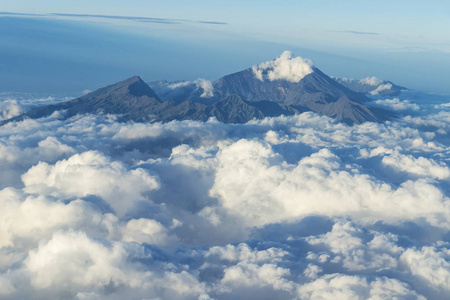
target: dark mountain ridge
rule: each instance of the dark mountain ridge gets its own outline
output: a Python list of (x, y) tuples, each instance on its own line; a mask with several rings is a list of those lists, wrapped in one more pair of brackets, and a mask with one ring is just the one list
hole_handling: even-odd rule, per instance
[[(265, 78), (257, 77), (252, 69), (248, 69), (222, 77), (213, 84), (207, 86), (208, 92), (183, 83), (179, 85), (188, 92), (190, 96), (183, 96), (183, 92), (175, 91), (176, 98), (168, 100), (171, 94), (166, 88), (163, 101), (140, 77), (135, 76), (112, 85), (97, 90), (86, 95), (69, 101), (37, 108), (9, 120), (2, 122), (18, 121), (28, 118), (38, 118), (48, 116), (57, 111), (64, 111), (63, 116), (67, 118), (79, 114), (96, 113), (113, 114), (118, 115), (120, 121), (155, 122), (166, 122), (174, 120), (196, 120), (205, 121), (212, 117), (216, 117), (219, 121), (227, 123), (244, 123), (250, 120), (263, 118), (268, 116), (291, 115), (301, 113), (305, 111), (312, 111), (336, 118), (347, 123), (361, 123), (367, 121), (380, 122), (392, 117), (394, 113), (365, 104), (370, 100), (364, 94), (355, 92), (343, 86), (323, 73), (319, 69), (312, 67), (312, 71), (297, 82), (279, 79), (274, 80)], [(163, 89), (165, 82), (158, 82)]]

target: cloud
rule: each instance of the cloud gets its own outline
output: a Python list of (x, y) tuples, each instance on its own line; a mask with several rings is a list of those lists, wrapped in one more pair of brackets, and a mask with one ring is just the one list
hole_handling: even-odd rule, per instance
[(214, 89), (212, 84), (211, 81), (210, 81), (203, 79), (199, 79), (194, 82), (198, 85), (196, 86), (200, 87), (203, 91), (203, 92), (200, 97), (208, 98), (213, 97), (213, 95)]
[(0, 109), (1, 113), (0, 117), (0, 121), (9, 119), (13, 117), (17, 116), (23, 113), (23, 109), (16, 100), (5, 100), (0, 102)]
[(360, 80), (359, 79), (359, 83), (372, 86), (378, 86), (384, 82), (376, 77), (367, 77)]
[[(450, 228), (450, 222), (441, 223), (431, 216), (450, 215), (450, 211), (447, 205), (448, 199), (442, 192), (425, 181), (406, 181), (395, 189), (389, 185), (360, 172), (350, 166), (345, 168), (339, 158), (329, 150), (324, 149), (303, 158), (295, 165), (287, 164), (278, 153), (274, 153), (269, 145), (253, 141), (241, 140), (221, 150), (218, 156), (219, 165), (214, 184), (211, 191), (212, 195), (219, 198), (226, 209), (242, 218), (250, 227), (302, 217), (313, 214), (322, 214), (328, 216), (351, 215), (355, 218), (361, 218), (391, 222), (398, 218), (426, 218), (432, 225)], [(320, 203), (315, 199), (321, 199)]]
[(404, 252), (401, 257), (401, 261), (405, 263), (413, 274), (414, 275), (424, 280), (429, 284), (434, 287), (448, 291), (450, 288), (450, 249), (444, 247), (440, 249), (432, 246), (428, 246), (421, 249), (409, 249)]
[(215, 25), (226, 25), (229, 23), (223, 22), (207, 21), (198, 21), (198, 23), (210, 24)]
[(90, 151), (81, 154), (77, 154), (66, 160), (58, 161), (54, 166), (41, 162), (34, 166), (26, 173), (22, 177), (25, 187), (25, 191), (29, 193), (43, 194), (65, 199), (95, 195), (100, 197), (108, 203), (117, 213), (122, 214), (134, 206), (137, 201), (143, 201), (148, 200), (143, 193), (160, 187), (157, 178), (153, 177), (144, 170), (139, 168), (128, 171), (122, 163), (112, 161), (98, 152)]
[(444, 103), (439, 105), (436, 105), (435, 109), (436, 108), (441, 107), (446, 108), (450, 107), (450, 103)]
[(298, 291), (300, 298), (305, 299), (375, 299), (391, 299), (396, 298), (403, 299), (419, 299), (423, 300), (426, 298), (417, 294), (409, 289), (407, 285), (395, 279), (383, 278), (377, 278), (373, 282), (361, 277), (335, 274), (337, 275), (327, 275), (320, 278), (315, 281), (300, 287)]
[(284, 51), (281, 56), (272, 61), (265, 62), (258, 65), (252, 67), (252, 71), (256, 78), (262, 81), (266, 79), (271, 81), (278, 80), (286, 80), (292, 82), (300, 82), (304, 77), (313, 72), (313, 65), (312, 61), (298, 57), (292, 58), (292, 53), (289, 51)]
[[(310, 112), (299, 115), (254, 120), (246, 124), (224, 124), (212, 119), (205, 123), (192, 121), (147, 124), (117, 122), (117, 117), (109, 115), (80, 115), (64, 120), (55, 115), (46, 118), (10, 123), (0, 127), (0, 299), (123, 299), (132, 295), (137, 298), (183, 299), (328, 299), (443, 299), (448, 293), (450, 207), (448, 195), (448, 132), (450, 128), (450, 112), (431, 106), (419, 113), (381, 124), (371, 123), (349, 126)], [(32, 100), (17, 98), (17, 106), (26, 107)]]
[(194, 277), (186, 272), (161, 271), (156, 274), (149, 270), (142, 270), (142, 265), (138, 263), (130, 263), (129, 258), (151, 259), (151, 254), (146, 252), (142, 247), (136, 244), (126, 244), (117, 242), (107, 243), (91, 239), (84, 232), (56, 232), (48, 242), (41, 243), (37, 249), (30, 251), (24, 262), (24, 268), (31, 278), (31, 285), (38, 290), (47, 290), (54, 293), (64, 287), (66, 294), (75, 294), (80, 298), (91, 293), (92, 297), (103, 290), (113, 291), (120, 287), (134, 288), (138, 294), (147, 294), (147, 296), (158, 295), (168, 299), (175, 299), (182, 296), (188, 299), (194, 299), (204, 293), (204, 288)]
[(349, 30), (345, 31), (335, 31), (333, 32), (349, 33), (359, 35), (378, 35), (381, 33), (371, 32), (358, 31), (352, 30)]
[(205, 256), (209, 258), (212, 257), (217, 257), (221, 260), (229, 261), (230, 262), (249, 261), (258, 263), (265, 262), (275, 262), (281, 261), (281, 257), (282, 258), (290, 253), (278, 248), (270, 248), (266, 250), (256, 251), (252, 249), (245, 243), (242, 243), (236, 246), (232, 245), (227, 245), (223, 247), (217, 246), (212, 247), (206, 252)]
[[(407, 100), (401, 100), (398, 98), (393, 98), (395, 99), (377, 100), (374, 103), (381, 106), (387, 107), (394, 110), (414, 110), (416, 111), (420, 109), (418, 105)], [(378, 87), (374, 92), (378, 93)]]
[(151, 23), (166, 24), (181, 24), (192, 23), (212, 25), (226, 25), (229, 23), (218, 21), (198, 21), (181, 19), (159, 18), (146, 17), (130, 16), (108, 15), (84, 14), (69, 14), (57, 13), (35, 14), (12, 13), (10, 12), (0, 12), (0, 15), (12, 16), (23, 17), (23, 16), (30, 17), (45, 17), (74, 18), (94, 19), (115, 20), (123, 20), (130, 21)]
[[(211, 81), (201, 78), (198, 79), (194, 81), (185, 81), (170, 83), (167, 87), (172, 90), (176, 90), (180, 88), (190, 88), (195, 90), (193, 91), (198, 90), (202, 91), (200, 97), (204, 98), (208, 98), (213, 97), (214, 89), (214, 88)], [(193, 84), (196, 87), (192, 87)]]
[(371, 95), (375, 95), (379, 94), (379, 93), (387, 90), (391, 90), (392, 88), (392, 84), (388, 83), (387, 84), (383, 84), (379, 85), (376, 89), (370, 92)]
[(169, 237), (167, 233), (168, 230), (160, 223), (154, 220), (142, 218), (138, 219), (133, 219), (126, 223), (122, 231), (122, 240), (129, 242), (136, 242), (141, 244), (144, 243), (164, 246), (171, 243), (172, 244), (177, 241), (175, 237)]
[(438, 163), (432, 159), (428, 159), (423, 157), (414, 158), (413, 156), (409, 155), (402, 155), (397, 152), (392, 153), (394, 154), (388, 155), (383, 157), (382, 162), (383, 164), (392, 168), (397, 171), (404, 172), (417, 175), (423, 177), (430, 177), (442, 180), (447, 180), (450, 176), (450, 170), (445, 163)]
[(69, 232), (67, 233), (55, 233), (51, 239), (47, 243), (43, 243), (36, 249), (30, 252), (28, 257), (25, 261), (25, 267), (32, 275), (32, 279), (31, 284), (38, 289), (43, 289), (55, 286), (67, 285), (75, 287), (80, 286), (94, 286), (111, 284), (119, 284), (128, 281), (126, 274), (121, 268), (124, 258), (125, 250), (121, 244), (114, 244), (110, 247), (106, 246), (99, 242), (89, 239), (86, 234), (78, 232)]

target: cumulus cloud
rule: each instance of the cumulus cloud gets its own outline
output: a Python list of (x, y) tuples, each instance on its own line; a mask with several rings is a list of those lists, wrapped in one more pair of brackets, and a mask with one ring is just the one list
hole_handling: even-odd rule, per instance
[(450, 103), (442, 103), (444, 104), (436, 105), (435, 108), (437, 108), (441, 107), (446, 108), (450, 107)]
[(378, 85), (376, 89), (370, 92), (371, 95), (375, 95), (379, 94), (379, 93), (387, 90), (391, 90), (393, 86), (392, 84), (388, 83), (384, 84), (382, 84)]
[(312, 245), (325, 245), (329, 248), (332, 255), (318, 255), (313, 252), (309, 253), (308, 258), (319, 263), (324, 263), (328, 261), (335, 263), (342, 263), (343, 267), (351, 271), (372, 269), (376, 270), (392, 268), (396, 268), (398, 257), (403, 249), (397, 245), (397, 237), (391, 234), (381, 234), (377, 232), (366, 232), (362, 229), (349, 222), (341, 221), (335, 224), (331, 231), (320, 236), (311, 237), (307, 238), (308, 243)]
[[(377, 100), (374, 103), (381, 106), (387, 107), (394, 110), (406, 110), (408, 109), (417, 111), (420, 107), (416, 104), (412, 103), (408, 100), (401, 100), (398, 98), (393, 98), (395, 99)], [(374, 91), (370, 93), (374, 93), (373, 95), (377, 94), (379, 92), (378, 88)]]
[(84, 197), (90, 195), (95, 195), (100, 197), (108, 203), (118, 214), (123, 214), (138, 201), (146, 200), (145, 192), (158, 188), (159, 184), (157, 179), (149, 174), (144, 170), (139, 168), (128, 171), (122, 163), (112, 161), (98, 152), (93, 151), (90, 151), (75, 155), (66, 160), (58, 161), (54, 166), (41, 162), (32, 168), (22, 176), (26, 192), (31, 193), (49, 195), (60, 198), (65, 199), (76, 197)]
[(1, 114), (0, 117), (0, 121), (8, 119), (14, 117), (23, 113), (23, 109), (21, 105), (19, 104), (17, 100), (2, 100), (4, 101), (0, 101), (0, 110)]
[(372, 86), (378, 86), (384, 82), (376, 77), (367, 77), (362, 79), (361, 80), (360, 78), (359, 83)]
[(414, 174), (420, 176), (427, 176), (438, 179), (448, 179), (450, 176), (450, 170), (444, 162), (438, 163), (435, 160), (422, 157), (415, 158), (411, 155), (403, 155), (397, 152), (392, 153), (394, 154), (388, 155), (383, 157), (382, 162), (383, 164), (391, 167), (396, 170), (403, 172)]
[(184, 81), (172, 83), (167, 86), (169, 89), (174, 90), (181, 88), (188, 88), (193, 85), (195, 86), (195, 89), (202, 91), (200, 97), (205, 98), (209, 98), (213, 97), (214, 89), (211, 81), (201, 78), (198, 79), (194, 81)]
[(292, 57), (292, 53), (289, 51), (284, 51), (282, 55), (274, 60), (262, 63), (258, 65), (252, 67), (252, 71), (256, 78), (262, 81), (266, 79), (271, 81), (278, 80), (285, 80), (297, 83), (301, 81), (304, 77), (313, 72), (313, 63), (309, 59), (305, 59), (300, 57)]
[(214, 89), (212, 84), (211, 81), (204, 79), (199, 79), (194, 82), (198, 85), (196, 86), (200, 87), (203, 91), (203, 93), (199, 96), (201, 97), (208, 98), (213, 97), (213, 95)]
[(77, 295), (81, 299), (90, 294), (97, 299), (104, 290), (115, 291), (118, 287), (135, 289), (138, 294), (150, 296), (159, 295), (168, 299), (175, 299), (181, 297), (192, 299), (199, 297), (204, 293), (204, 287), (191, 275), (186, 272), (160, 271), (156, 273), (145, 269), (139, 262), (133, 263), (129, 261), (130, 257), (134, 259), (151, 259), (151, 254), (142, 247), (135, 244), (128, 244), (117, 242), (107, 243), (89, 238), (84, 232), (56, 232), (49, 241), (41, 243), (38, 248), (31, 251), (24, 262), (24, 269), (30, 276), (32, 286), (38, 290), (47, 290), (54, 292), (63, 289), (65, 294)]
[(412, 273), (414, 275), (424, 280), (432, 286), (438, 288), (443, 289), (447, 291), (450, 290), (450, 249), (443, 247), (441, 249), (431, 246), (416, 249), (412, 248), (405, 251), (401, 257), (401, 261), (405, 263)]
[(260, 225), (305, 216), (311, 214), (321, 214), (329, 216), (352, 215), (356, 218), (391, 221), (400, 218), (424, 218), (434, 225), (450, 228), (450, 222), (442, 223), (436, 219), (450, 214), (448, 198), (438, 189), (424, 181), (406, 181), (396, 189), (385, 183), (377, 180), (349, 166), (345, 168), (339, 158), (326, 148), (302, 159), (295, 165), (287, 164), (278, 153), (274, 153), (269, 145), (253, 141), (241, 140), (219, 152), (219, 165), (214, 185), (211, 192), (221, 200), (223, 206), (235, 214), (242, 217), (250, 225)]
[(369, 299), (419, 299), (424, 300), (426, 298), (410, 290), (406, 284), (394, 279), (384, 278), (378, 278), (373, 281), (368, 281), (367, 279), (355, 276), (341, 275), (325, 275), (315, 281), (300, 287), (298, 291), (300, 298), (305, 299)]
[[(0, 299), (123, 299), (131, 296), (141, 299), (253, 299), (257, 298), (284, 299), (443, 299), (448, 293), (450, 202), (448, 196), (448, 131), (450, 127), (450, 113), (439, 106), (436, 111), (431, 107), (423, 113), (380, 124), (372, 123), (350, 126), (310, 112), (301, 115), (254, 120), (246, 124), (223, 124), (212, 119), (205, 123), (192, 121), (147, 124), (119, 123), (114, 115), (79, 115), (63, 121), (56, 116), (7, 124), (0, 128)], [(268, 76), (269, 67), (261, 76)], [(19, 99), (16, 104), (25, 107)]]

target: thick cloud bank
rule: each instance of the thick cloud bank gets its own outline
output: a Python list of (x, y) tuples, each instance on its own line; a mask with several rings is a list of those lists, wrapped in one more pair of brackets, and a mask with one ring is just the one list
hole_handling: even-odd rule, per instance
[[(0, 129), (0, 299), (445, 299), (450, 292), (450, 183), (449, 152), (450, 110), (436, 102), (426, 105), (409, 95), (386, 103), (397, 105), (417, 105), (420, 109), (406, 109), (411, 114), (383, 124), (371, 123), (349, 126), (310, 112), (288, 117), (268, 118), (238, 125), (220, 123), (213, 119), (205, 123), (190, 121), (148, 124), (119, 122), (112, 115), (84, 115), (61, 120), (58, 113), (46, 118), (5, 124)], [(266, 68), (273, 78), (286, 78), (301, 62), (285, 54)], [(1, 108), (0, 116), (7, 116), (26, 109), (29, 102), (8, 100)]]
[(298, 82), (304, 78), (307, 75), (313, 72), (313, 63), (309, 59), (305, 59), (300, 57), (296, 57), (292, 58), (292, 53), (289, 51), (284, 51), (281, 56), (271, 61), (268, 61), (252, 67), (252, 70), (256, 78), (262, 81), (266, 79), (271, 81), (280, 80), (286, 80), (292, 82)]

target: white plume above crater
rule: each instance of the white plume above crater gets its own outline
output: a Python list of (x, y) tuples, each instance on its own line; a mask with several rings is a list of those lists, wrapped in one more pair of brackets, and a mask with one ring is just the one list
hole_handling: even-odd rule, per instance
[(300, 82), (304, 77), (313, 72), (313, 64), (311, 60), (300, 57), (292, 57), (292, 53), (289, 51), (284, 51), (281, 56), (271, 61), (264, 62), (252, 67), (252, 70), (256, 78), (262, 81), (266, 79), (271, 81), (278, 80), (285, 80), (296, 83)]

